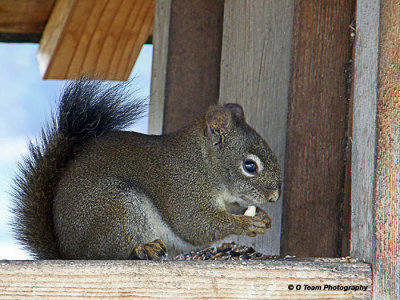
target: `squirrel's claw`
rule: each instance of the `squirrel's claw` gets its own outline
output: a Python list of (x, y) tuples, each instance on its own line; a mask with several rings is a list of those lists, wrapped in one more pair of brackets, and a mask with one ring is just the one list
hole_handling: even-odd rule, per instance
[(271, 218), (269, 216), (266, 211), (258, 207), (256, 207), (256, 218), (259, 217), (260, 221), (264, 223), (266, 227), (266, 229), (271, 228), (272, 222)]
[(158, 239), (151, 242), (144, 244), (139, 243), (134, 249), (132, 255), (132, 259), (147, 260), (159, 260), (165, 258), (167, 251), (166, 246), (162, 241), (161, 239)]
[(266, 229), (271, 228), (271, 220), (267, 213), (263, 210), (257, 207), (256, 210), (256, 216), (251, 217), (245, 216), (245, 218), (248, 218), (248, 226), (245, 234), (250, 237), (254, 237), (258, 234), (264, 234), (266, 230)]

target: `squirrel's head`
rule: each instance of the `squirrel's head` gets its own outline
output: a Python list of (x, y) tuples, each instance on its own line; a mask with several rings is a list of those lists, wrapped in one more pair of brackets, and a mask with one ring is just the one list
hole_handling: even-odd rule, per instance
[(210, 164), (210, 172), (215, 172), (214, 176), (217, 177), (227, 191), (231, 196), (224, 199), (224, 204), (227, 209), (229, 206), (231, 211), (241, 211), (238, 207), (245, 208), (251, 206), (279, 200), (281, 181), (281, 172), (276, 158), (268, 145), (258, 133), (246, 123), (243, 110), (240, 105), (228, 103), (222, 106), (215, 106), (211, 107), (205, 116), (204, 122), (205, 126), (204, 132), (207, 142), (206, 150)]

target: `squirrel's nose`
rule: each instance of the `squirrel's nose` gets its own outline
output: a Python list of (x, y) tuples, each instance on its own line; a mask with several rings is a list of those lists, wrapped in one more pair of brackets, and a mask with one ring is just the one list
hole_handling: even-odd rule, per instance
[(281, 186), (278, 187), (278, 188), (272, 191), (268, 199), (269, 202), (275, 202), (279, 200), (281, 193)]

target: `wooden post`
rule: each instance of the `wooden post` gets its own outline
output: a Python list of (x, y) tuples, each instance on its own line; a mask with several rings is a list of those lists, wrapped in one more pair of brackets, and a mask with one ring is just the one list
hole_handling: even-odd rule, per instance
[(167, 133), (175, 131), (186, 125), (194, 119), (204, 114), (210, 105), (218, 102), (219, 82), (222, 35), (222, 27), (224, 0), (212, 1), (203, 0), (199, 1), (184, 0), (178, 1), (168, 1), (156, 4), (156, 14), (155, 31), (159, 31), (154, 36), (154, 53), (161, 56), (154, 59), (150, 108), (149, 131), (153, 134)]
[(378, 96), (377, 91), (379, 49), (378, 45), (379, 35), (379, 2), (374, 0), (362, 0), (357, 3), (356, 20), (356, 32), (354, 65), (353, 88), (353, 121), (352, 144), (352, 203), (351, 256), (360, 258), (372, 262), (374, 258), (374, 228), (373, 224), (374, 212), (375, 166), (376, 144), (376, 109)]
[(295, 1), (292, 47), (292, 63), (286, 150), (284, 203), (283, 212), (281, 250), (283, 255), (336, 257), (341, 255), (342, 227), (341, 219), (344, 198), (346, 133), (349, 92), (347, 88), (346, 69), (350, 62), (352, 52), (350, 44), (350, 25), (353, 17), (354, 1), (343, 0), (325, 1), (309, 1)]
[(400, 259), (398, 254), (400, 247), (400, 172), (400, 108), (399, 104), (400, 92), (400, 21), (397, 16), (400, 12), (400, 1), (381, 1), (365, 0), (357, 2), (357, 26), (354, 71), (353, 160), (352, 193), (352, 228), (351, 255), (373, 263), (373, 281), (374, 299), (396, 299), (400, 294)]
[(382, 0), (380, 13), (379, 58), (378, 96), (377, 119), (375, 187), (375, 259), (373, 284), (374, 282), (374, 299), (394, 299), (400, 296), (400, 215), (400, 56), (400, 1), (394, 1)]
[(400, 96), (400, 18), (400, 1), (380, 1), (364, 0), (357, 3), (357, 29), (354, 83), (354, 99), (353, 158), (352, 215), (352, 255), (373, 263), (373, 281), (374, 299), (397, 299), (400, 294), (400, 258), (399, 254), (400, 244)]
[(150, 134), (161, 135), (163, 131), (165, 97), (166, 81), (169, 36), (170, 16), (171, 4), (172, 0), (165, 0), (163, 1), (156, 1), (155, 6), (155, 12), (153, 36), (153, 52), (152, 67), (151, 84), (150, 101), (149, 114), (148, 133)]
[[(225, 2), (224, 25), (221, 71), (220, 102), (235, 102), (241, 104), (244, 108), (247, 120), (267, 141), (276, 155), (283, 171), (285, 150), (287, 110), (287, 104), (289, 88), (290, 54), (293, 13), (293, 1), (288, 0), (260, 1), (251, 1), (230, 0)], [(250, 245), (265, 253), (272, 254), (279, 254), (280, 245), (281, 217), (282, 200), (276, 203), (268, 204), (264, 207), (272, 219), (272, 228), (265, 235), (254, 238), (248, 238), (242, 237), (235, 239), (238, 243)]]

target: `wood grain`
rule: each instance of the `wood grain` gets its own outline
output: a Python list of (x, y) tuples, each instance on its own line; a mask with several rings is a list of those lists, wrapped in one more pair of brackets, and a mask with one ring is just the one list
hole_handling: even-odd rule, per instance
[(173, 1), (171, 4), (166, 76), (164, 108), (163, 133), (169, 133), (177, 130), (205, 114), (210, 105), (216, 104), (218, 100), (219, 88), (223, 12), (224, 0), (211, 1), (205, 0), (197, 1), (187, 0)]
[[(370, 299), (371, 291), (371, 270), (367, 264), (343, 262), (333, 259), (328, 260), (301, 260), (288, 262), (284, 260), (238, 262), (222, 262), (169, 261), (163, 262), (128, 261), (0, 261), (0, 294), (2, 299), (41, 299), (46, 297), (61, 298), (116, 298), (127, 297), (137, 299), (153, 299), (157, 298), (178, 299), (303, 299)], [(351, 291), (305, 290), (304, 285), (319, 286), (323, 289), (324, 285), (339, 286), (366, 286), (366, 291)], [(289, 284), (301, 285), (301, 290), (288, 290)]]
[(41, 34), (44, 28), (50, 13), (56, 0), (0, 0), (0, 33), (29, 34)]
[(165, 0), (163, 1), (156, 1), (155, 8), (154, 30), (153, 35), (153, 52), (152, 67), (151, 90), (150, 96), (149, 117), (148, 133), (150, 134), (161, 135), (163, 130), (166, 82), (167, 69), (169, 33), (171, 6), (172, 0)]
[[(244, 108), (247, 122), (257, 130), (266, 140), (277, 157), (283, 173), (284, 165), (288, 93), (289, 89), (290, 55), (293, 12), (293, 1), (235, 1), (225, 1), (223, 41), (221, 67), (220, 102), (233, 102), (241, 104)], [(254, 238), (238, 237), (233, 240), (239, 243), (253, 246), (259, 251), (269, 254), (279, 254), (280, 245), (281, 217), (282, 200), (276, 203), (266, 204), (265, 208), (272, 219), (272, 228), (265, 235)]]
[(351, 194), (352, 198), (351, 231), (351, 256), (373, 262), (374, 258), (374, 202), (376, 135), (376, 119), (378, 67), (378, 57), (379, 53), (378, 44), (379, 36), (378, 32), (379, 26), (379, 2), (374, 0), (362, 0), (357, 2), (356, 21), (356, 30), (353, 85), (353, 118), (352, 141), (352, 173)]
[(346, 130), (347, 122), (348, 98), (346, 68), (351, 58), (350, 35), (350, 25), (353, 15), (354, 1), (336, 0), (334, 1), (295, 1), (295, 7), (292, 46), (292, 68), (288, 118), (285, 171), (285, 182), (281, 248), (282, 254), (289, 254), (301, 257), (313, 256), (334, 257), (340, 256), (342, 229), (341, 218), (344, 199)]
[(400, 294), (400, 213), (400, 106), (400, 18), (400, 1), (392, 1), (382, 0), (380, 10), (379, 57), (378, 97), (377, 116), (377, 125), (375, 185), (375, 244), (376, 248), (374, 270), (374, 299), (397, 299)]
[(154, 1), (138, 0), (133, 1), (123, 0), (106, 1), (102, 0), (72, 1), (66, 0), (57, 1), (43, 34), (38, 53), (39, 68), (44, 79), (70, 79), (86, 74), (90, 74), (102, 79), (115, 80), (126, 80), (129, 76), (141, 48), (151, 32), (154, 14)]

